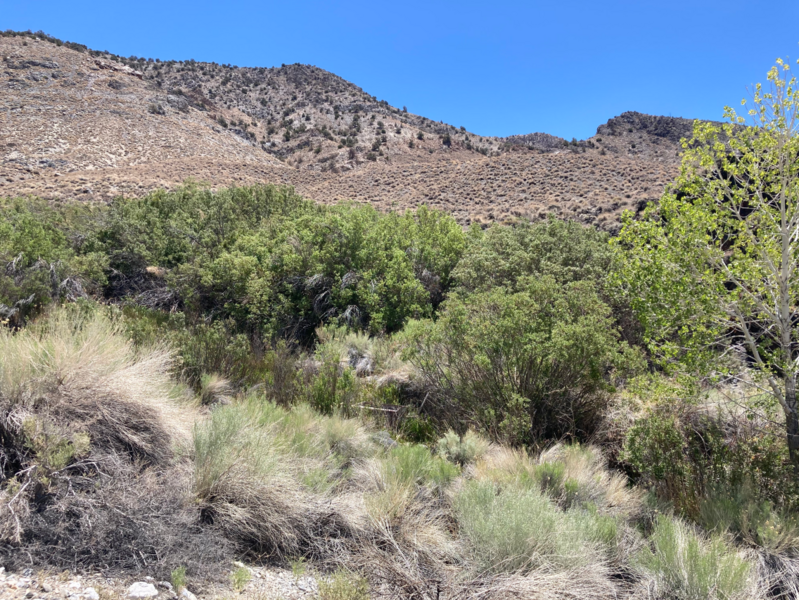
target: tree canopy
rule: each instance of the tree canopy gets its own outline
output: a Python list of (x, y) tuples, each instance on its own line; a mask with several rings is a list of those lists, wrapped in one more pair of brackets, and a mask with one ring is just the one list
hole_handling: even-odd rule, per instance
[(799, 113), (799, 92), (787, 62), (781, 61), (768, 72), (768, 86), (755, 86), (748, 120), (727, 106), (724, 111), (728, 122), (722, 126), (696, 122), (693, 139), (683, 142), (685, 152), (680, 175), (658, 204), (648, 207), (640, 221), (626, 214), (623, 230), (615, 243), (618, 253), (616, 276), (630, 304), (643, 321), (649, 346), (667, 367), (687, 367), (741, 378), (756, 374), (763, 391), (781, 406), (786, 417), (787, 439), (792, 462), (799, 470), (799, 422), (796, 393), (799, 358), (796, 325), (799, 319), (797, 306), (799, 245)]

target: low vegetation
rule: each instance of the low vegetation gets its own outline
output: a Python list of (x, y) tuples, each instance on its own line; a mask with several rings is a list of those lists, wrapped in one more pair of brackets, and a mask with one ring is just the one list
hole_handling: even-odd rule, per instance
[[(0, 555), (9, 569), (31, 565), (127, 572), (145, 567), (178, 588), (194, 582), (227, 580), (235, 591), (247, 594), (251, 571), (232, 560), (272, 562), (317, 577), (320, 598), (631, 598), (734, 600), (795, 597), (799, 570), (799, 490), (791, 444), (790, 375), (785, 368), (707, 346), (674, 348), (675, 341), (691, 333), (659, 303), (641, 304), (669, 260), (636, 246), (630, 232), (643, 228), (654, 240), (681, 216), (630, 221), (615, 243), (591, 228), (557, 221), (464, 231), (450, 217), (431, 209), (388, 215), (360, 205), (316, 206), (285, 188), (262, 186), (215, 191), (189, 186), (138, 200), (119, 199), (108, 206), (52, 205), (33, 199), (0, 199), (0, 311)], [(738, 342), (767, 358), (795, 349), (744, 338)], [(706, 302), (699, 316), (715, 315)]]

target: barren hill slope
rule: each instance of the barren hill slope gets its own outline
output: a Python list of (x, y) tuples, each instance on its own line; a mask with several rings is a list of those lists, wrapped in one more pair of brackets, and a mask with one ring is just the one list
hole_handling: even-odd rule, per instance
[(498, 138), (484, 137), (395, 108), (331, 73), (304, 64), (272, 68), (241, 68), (205, 63), (127, 59), (44, 38), (7, 33), (0, 38), (0, 196), (34, 194), (53, 199), (109, 199), (119, 194), (137, 196), (157, 187), (173, 187), (190, 178), (216, 186), (261, 182), (293, 184), (302, 194), (322, 202), (351, 200), (371, 202), (382, 208), (404, 208), (426, 203), (454, 213), (462, 223), (510, 220), (522, 216), (536, 219), (552, 213), (597, 223), (611, 230), (617, 228), (618, 212), (657, 197), (677, 171), (680, 138), (690, 133), (690, 120), (625, 113), (600, 126), (592, 139), (571, 142), (542, 133)]

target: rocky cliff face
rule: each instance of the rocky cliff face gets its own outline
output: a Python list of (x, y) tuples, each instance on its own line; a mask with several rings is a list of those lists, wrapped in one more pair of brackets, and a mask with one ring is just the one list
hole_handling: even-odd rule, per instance
[(661, 116), (653, 116), (633, 111), (629, 111), (611, 119), (597, 128), (597, 135), (616, 136), (634, 132), (663, 139), (678, 144), (682, 138), (690, 138), (692, 134), (694, 121), (690, 119)]

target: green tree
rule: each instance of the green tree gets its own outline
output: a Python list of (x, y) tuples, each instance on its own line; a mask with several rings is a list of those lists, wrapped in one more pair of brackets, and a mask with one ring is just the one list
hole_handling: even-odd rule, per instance
[(782, 407), (786, 420), (788, 450), (795, 469), (799, 472), (799, 419), (796, 388), (799, 371), (799, 348), (796, 325), (799, 321), (797, 305), (799, 245), (799, 144), (797, 137), (799, 92), (788, 64), (780, 60), (768, 73), (769, 85), (754, 87), (750, 123), (729, 107), (725, 108), (726, 125), (695, 122), (693, 139), (682, 144), (686, 150), (679, 178), (657, 206), (649, 206), (640, 222), (627, 215), (616, 247), (620, 250), (617, 278), (643, 323), (651, 349), (668, 365), (744, 377), (747, 370), (758, 375), (763, 392)]

